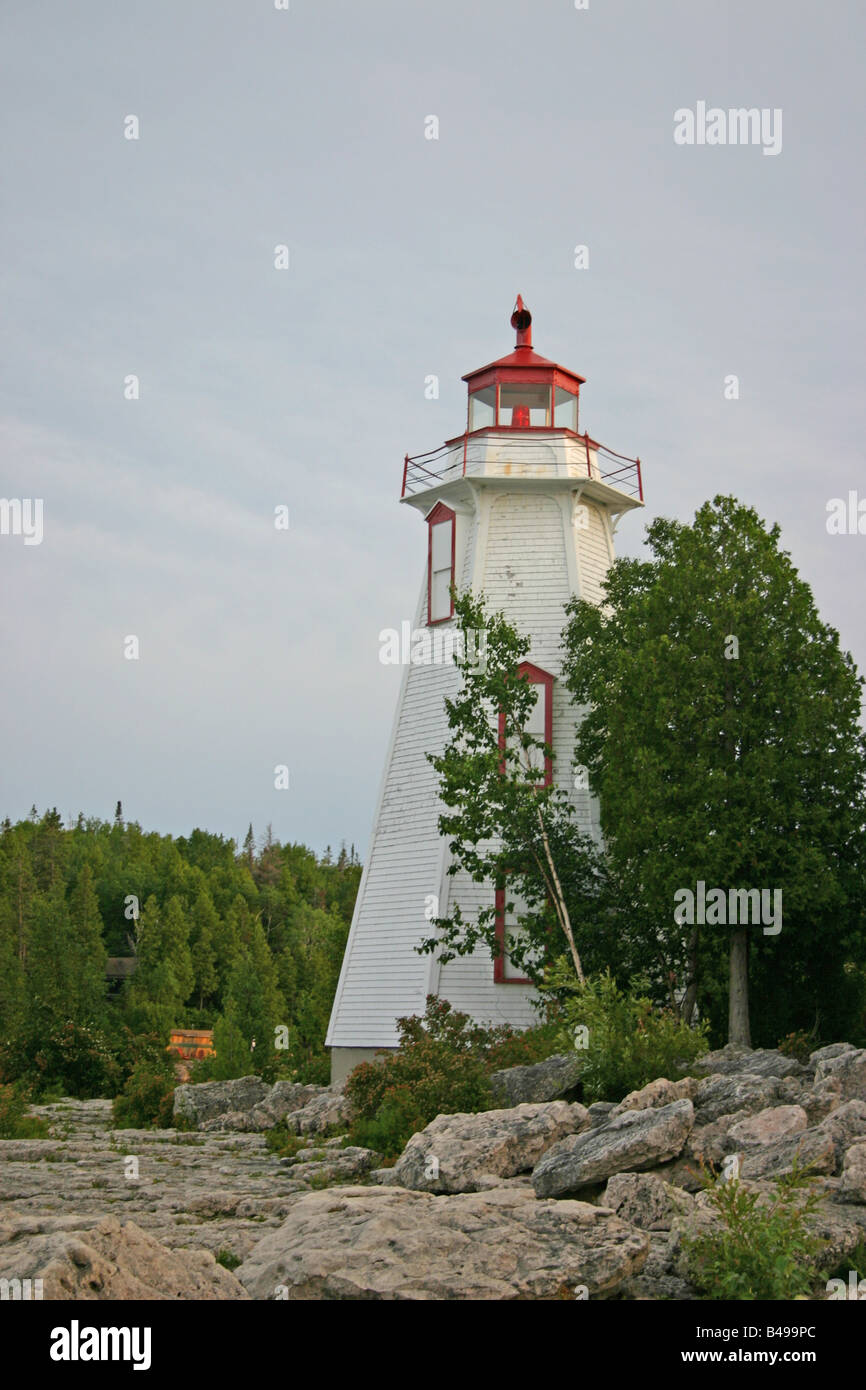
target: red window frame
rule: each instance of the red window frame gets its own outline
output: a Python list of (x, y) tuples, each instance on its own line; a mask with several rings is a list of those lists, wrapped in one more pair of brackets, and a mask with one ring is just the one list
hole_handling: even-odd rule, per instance
[(430, 626), (449, 621), (454, 615), (454, 600), (452, 594), (448, 614), (436, 619), (431, 617), (432, 586), (432, 537), (434, 525), (450, 522), (451, 526), (451, 586), (455, 581), (456, 535), (456, 513), (439, 501), (426, 518), (428, 529), (427, 604), (427, 625)]
[[(527, 676), (531, 685), (544, 685), (544, 743), (552, 747), (552, 721), (554, 676), (529, 662), (523, 662), (518, 668), (518, 674)], [(545, 756), (545, 772), (543, 780), (537, 784), (539, 787), (552, 785), (553, 767), (551, 756)], [(505, 712), (499, 712), (499, 747), (505, 749)]]
[(494, 983), (505, 984), (532, 984), (528, 977), (506, 976), (506, 932), (505, 913), (506, 893), (504, 888), (496, 888), (495, 893), (495, 927), (498, 950), (494, 958)]
[[(528, 977), (506, 976), (506, 931), (505, 914), (506, 892), (504, 886), (495, 888), (495, 927), (498, 949), (494, 959), (494, 983), (509, 984), (532, 984)], [(527, 676), (531, 684), (544, 685), (544, 743), (552, 746), (553, 675), (532, 663), (524, 662), (518, 668), (518, 674)], [(545, 777), (538, 787), (552, 785), (552, 758), (545, 757)], [(499, 746), (505, 748), (505, 715), (501, 712), (499, 716)]]

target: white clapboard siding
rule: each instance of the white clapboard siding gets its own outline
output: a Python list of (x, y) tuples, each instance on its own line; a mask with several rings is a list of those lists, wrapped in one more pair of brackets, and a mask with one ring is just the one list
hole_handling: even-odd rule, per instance
[[(526, 1026), (535, 1020), (531, 986), (494, 982), (492, 958), (486, 948), (441, 966), (414, 949), (430, 932), (424, 906), (436, 896), (441, 916), (457, 900), (468, 917), (493, 898), (490, 886), (473, 884), (464, 873), (447, 876), (447, 849), (438, 833), (437, 779), (424, 754), (441, 749), (449, 736), (443, 698), (457, 690), (457, 673), (452, 664), (407, 666), (404, 675), (365, 870), (360, 887), (326, 1041), (330, 1047), (356, 1049), (396, 1046), (396, 1018), (423, 1011), (427, 992), (436, 993), (480, 1021)], [(459, 495), (455, 566), (458, 585), (483, 591), (492, 610), (502, 609), (513, 624), (532, 639), (528, 660), (559, 678), (561, 672), (564, 605), (574, 592), (597, 604), (602, 598), (601, 585), (612, 555), (610, 524), (603, 505), (587, 504), (588, 524), (580, 529), (572, 524), (572, 498), (568, 479), (552, 479), (548, 490), (476, 486), (468, 505), (464, 488)], [(598, 836), (598, 809), (586, 790), (576, 787), (572, 765), (577, 712), (558, 678), (553, 697), (553, 737), (556, 778), (572, 795), (582, 829)], [(426, 564), (413, 626), (426, 624), (427, 581)]]

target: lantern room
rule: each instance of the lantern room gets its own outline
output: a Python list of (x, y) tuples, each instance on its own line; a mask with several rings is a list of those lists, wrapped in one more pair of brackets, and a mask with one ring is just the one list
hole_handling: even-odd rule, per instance
[(512, 353), (464, 376), (468, 386), (468, 434), (488, 429), (563, 430), (578, 434), (579, 390), (584, 378), (535, 353), (532, 347), (531, 314), (519, 294), (510, 322), (516, 331), (516, 345)]

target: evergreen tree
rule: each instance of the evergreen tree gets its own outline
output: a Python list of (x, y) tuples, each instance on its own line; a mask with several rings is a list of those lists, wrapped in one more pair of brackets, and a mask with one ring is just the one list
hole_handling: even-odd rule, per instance
[[(793, 1029), (817, 1026), (827, 1038), (856, 1026), (863, 973), (848, 967), (864, 958), (864, 797), (866, 746), (859, 720), (862, 681), (831, 628), (821, 622), (810, 591), (778, 544), (780, 531), (728, 496), (700, 508), (692, 525), (659, 519), (648, 528), (651, 561), (618, 560), (608, 574), (602, 608), (572, 599), (565, 641), (567, 684), (577, 702), (590, 708), (578, 731), (577, 756), (598, 796), (608, 856), (643, 918), (646, 944), (654, 937), (677, 969), (689, 1009), (695, 1000), (721, 1029), (726, 976), (729, 1041), (750, 1045), (749, 977), (753, 1021), (765, 1046)], [(781, 931), (744, 923), (736, 901), (736, 922), (689, 919), (687, 896), (700, 883), (723, 894), (760, 889), (782, 893)]]

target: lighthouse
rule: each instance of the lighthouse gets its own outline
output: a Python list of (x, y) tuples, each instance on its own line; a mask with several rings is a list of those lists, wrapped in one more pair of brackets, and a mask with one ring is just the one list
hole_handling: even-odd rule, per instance
[[(582, 831), (600, 838), (598, 808), (573, 764), (576, 714), (560, 678), (565, 605), (573, 595), (599, 604), (605, 575), (614, 558), (614, 533), (623, 514), (643, 505), (640, 461), (613, 452), (581, 429), (580, 392), (586, 378), (538, 354), (532, 346), (532, 316), (519, 295), (510, 321), (517, 339), (512, 352), (467, 374), (467, 413), (464, 431), (435, 450), (403, 460), (401, 503), (420, 513), (423, 574), (409, 642), (401, 642), (403, 674), (369, 845), (326, 1039), (332, 1058), (332, 1082), (342, 1080), (355, 1065), (398, 1043), (396, 1019), (424, 1012), (426, 995), (438, 995), (479, 1022), (526, 1027), (535, 1022), (533, 986), (512, 967), (508, 952), (510, 923), (492, 885), (475, 884), (462, 871), (450, 876), (448, 844), (437, 829), (442, 807), (436, 775), (425, 755), (442, 751), (448, 740), (445, 699), (458, 693), (460, 676), (453, 660), (455, 623), (451, 587), (481, 594), (532, 642), (522, 670), (538, 692), (528, 728), (552, 747), (556, 758), (545, 769), (571, 796)], [(416, 949), (431, 934), (430, 919), (448, 916), (457, 902), (467, 917), (492, 904), (498, 908), (496, 953), (485, 947), (443, 964)]]

